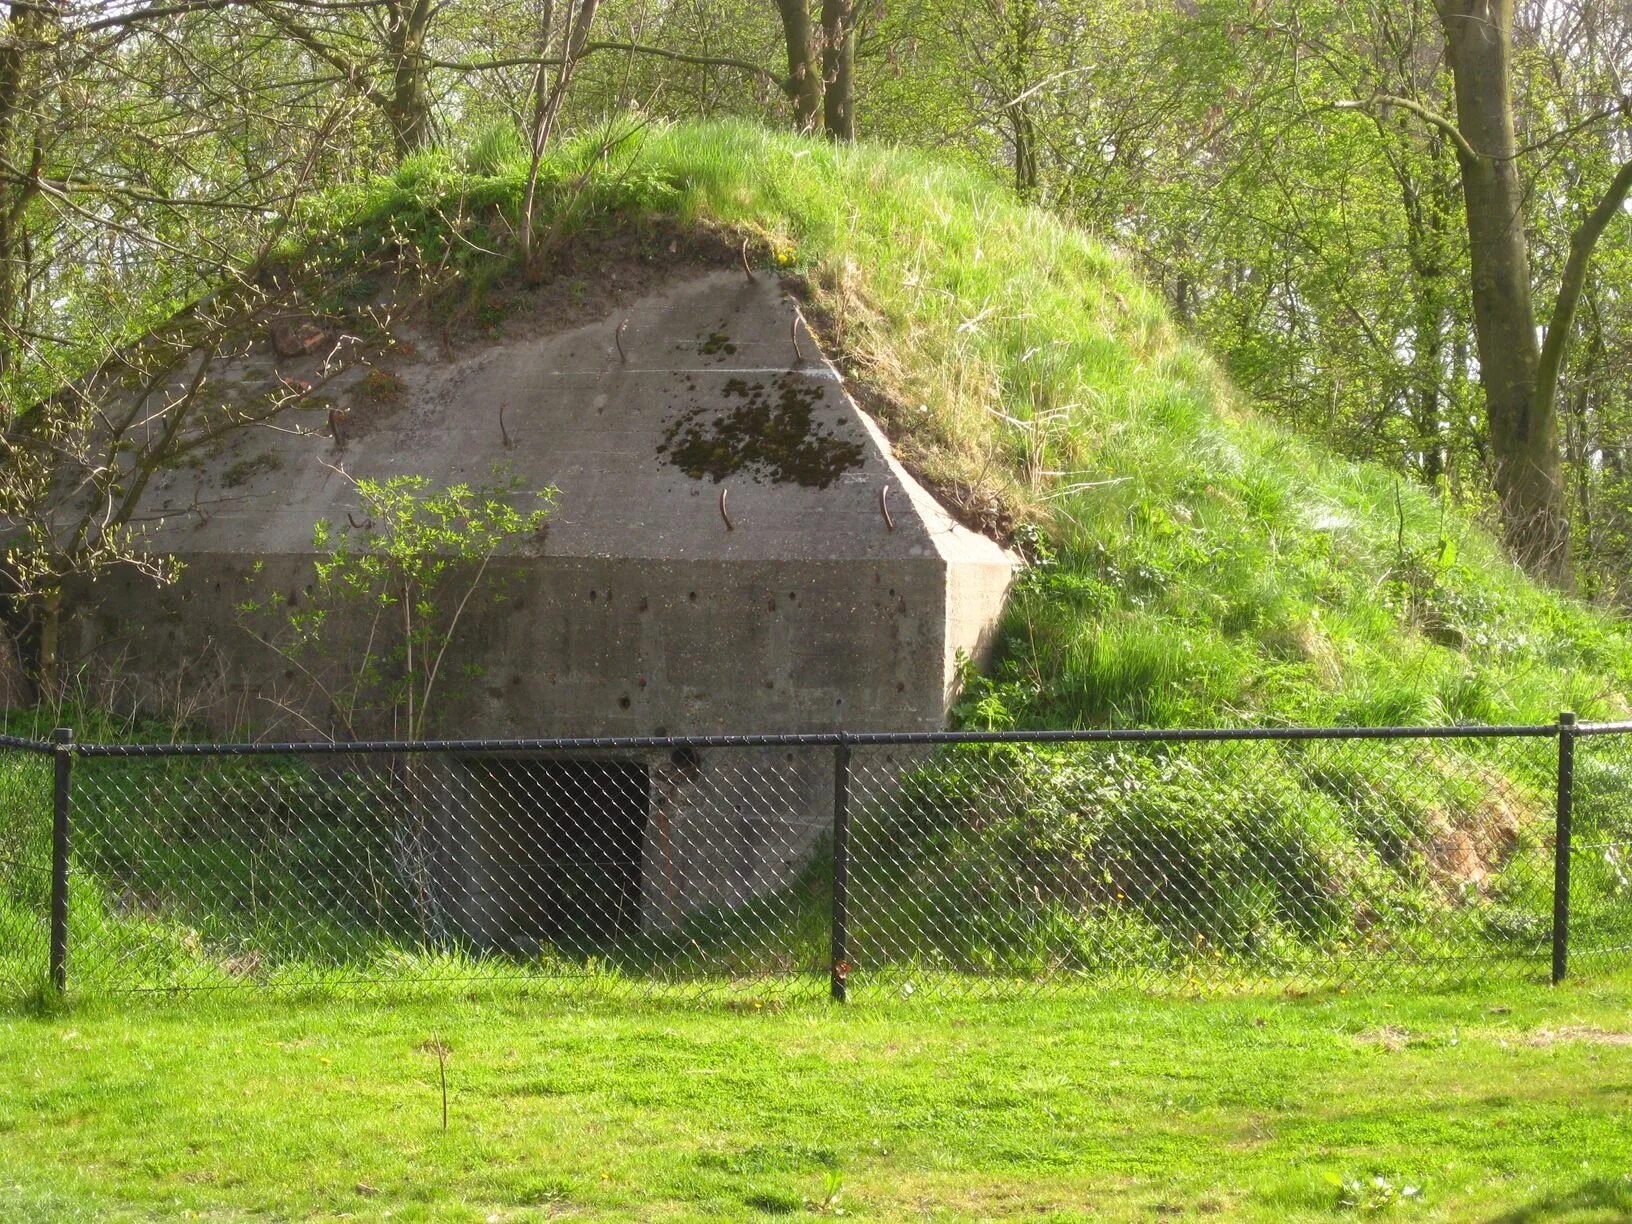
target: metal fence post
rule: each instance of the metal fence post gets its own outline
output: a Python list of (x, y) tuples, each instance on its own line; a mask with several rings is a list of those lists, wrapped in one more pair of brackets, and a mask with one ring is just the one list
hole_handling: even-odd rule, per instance
[(833, 818), (833, 845), (831, 925), (831, 998), (841, 1004), (847, 1000), (847, 981), (850, 970), (848, 958), (849, 791), (850, 744), (842, 732), (835, 750), (835, 776)]
[(1552, 981), (1555, 986), (1563, 980), (1567, 972), (1571, 849), (1571, 836), (1576, 715), (1566, 710), (1559, 715), (1558, 738), (1557, 797), (1555, 835), (1555, 867), (1552, 939)]
[(66, 970), (68, 947), (68, 902), (72, 771), (74, 734), (71, 728), (58, 728), (53, 731), (55, 772), (49, 957), (49, 972), (52, 985), (60, 993), (66, 990)]

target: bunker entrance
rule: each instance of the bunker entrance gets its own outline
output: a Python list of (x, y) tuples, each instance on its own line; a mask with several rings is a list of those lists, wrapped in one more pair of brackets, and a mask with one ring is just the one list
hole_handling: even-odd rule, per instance
[(645, 766), (636, 763), (562, 759), (500, 759), (484, 763), (490, 774), (492, 880), (501, 941), (525, 951), (545, 942), (575, 948), (592, 948), (640, 927), (642, 854), (648, 813), (648, 775)]

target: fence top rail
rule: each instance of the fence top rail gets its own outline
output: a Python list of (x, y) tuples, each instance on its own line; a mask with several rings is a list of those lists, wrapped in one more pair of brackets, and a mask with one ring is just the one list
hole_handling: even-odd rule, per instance
[(51, 753), (55, 751), (55, 747), (51, 742), (9, 735), (0, 735), (0, 749), (11, 749), (28, 751), (40, 753)]
[[(868, 746), (1122, 743), (1523, 738), (1557, 737), (1559, 724), (1471, 725), (1414, 727), (1328, 727), (1044, 730), (1038, 731), (844, 732), (683, 736), (346, 741), (130, 744), (77, 742), (72, 751), (85, 757), (283, 756), (426, 754), (487, 754), (649, 749)], [(1581, 733), (1632, 730), (1632, 724), (1583, 724)]]
[(1573, 732), (1578, 736), (1621, 734), (1632, 733), (1632, 721), (1607, 721), (1603, 722), (1589, 722), (1577, 724)]

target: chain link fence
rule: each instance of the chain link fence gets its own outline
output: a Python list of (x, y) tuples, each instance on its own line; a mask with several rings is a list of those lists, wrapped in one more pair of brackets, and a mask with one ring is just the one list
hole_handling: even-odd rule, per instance
[(1568, 862), (1567, 906), (1561, 916), (1566, 919), (1569, 962), (1572, 969), (1589, 972), (1632, 965), (1632, 735), (1626, 727), (1598, 728), (1585, 726), (1570, 755)]
[(48, 938), (52, 900), (53, 761), (30, 742), (0, 737), (0, 995), (11, 995), (33, 989), (45, 981), (50, 957)]
[(1632, 960), (1632, 724), (1535, 727), (748, 737), (337, 745), (107, 745), (0, 740), (0, 993), (361, 988), (555, 983), (577, 991), (737, 998), (1013, 996), (1120, 986), (1175, 990), (1446, 984), (1496, 978), (1535, 980), (1620, 967)]

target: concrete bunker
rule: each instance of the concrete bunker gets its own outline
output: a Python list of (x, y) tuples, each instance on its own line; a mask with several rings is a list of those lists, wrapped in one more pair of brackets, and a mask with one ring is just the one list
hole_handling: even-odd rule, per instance
[[(546, 533), (504, 561), (509, 585), (503, 603), (472, 605), (449, 655), (448, 674), (469, 677), (440, 699), (437, 735), (475, 739), (939, 730), (957, 693), (963, 659), (984, 657), (1013, 577), (1013, 558), (994, 541), (963, 526), (897, 461), (883, 432), (853, 401), (777, 278), (732, 270), (687, 270), (593, 318), (531, 324), (523, 307), (490, 335), (450, 348), (435, 324), (403, 322), (387, 355), (325, 384), (325, 397), (270, 428), (243, 429), (190, 465), (166, 471), (144, 493), (145, 547), (183, 561), (180, 579), (165, 587), (133, 574), (113, 574), (94, 585), (71, 632), (76, 657), (107, 660), (138, 699), (183, 689), (218, 694), (201, 712), (224, 735), (244, 728), (271, 739), (345, 738), (320, 695), (242, 628), (236, 610), (249, 585), (299, 604), (312, 582), (316, 522), (364, 531), (349, 476), (422, 475), (438, 486), (479, 482), (498, 464), (561, 493)], [(447, 764), (445, 820), (461, 929), (486, 945), (519, 948), (678, 922), (700, 911), (737, 904), (794, 882), (832, 822), (832, 754), (753, 748), (676, 755), (667, 748), (617, 757), (476, 758)], [(212, 359), (226, 395), (259, 383), (300, 387), (319, 358), (263, 345)], [(330, 653), (342, 662), (363, 648), (369, 625), (332, 623)], [(334, 402), (351, 404), (344, 426), (334, 428)]]

